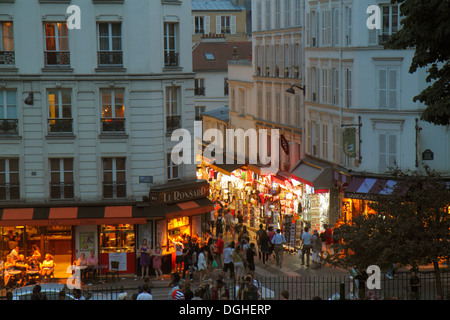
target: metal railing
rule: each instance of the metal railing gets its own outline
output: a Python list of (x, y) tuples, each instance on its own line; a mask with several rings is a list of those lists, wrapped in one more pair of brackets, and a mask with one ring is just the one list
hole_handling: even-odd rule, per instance
[(123, 182), (103, 182), (103, 197), (104, 199), (125, 198), (126, 196), (126, 183), (125, 181)]
[(12, 134), (17, 135), (18, 133), (18, 119), (0, 119), (0, 134)]
[(15, 63), (15, 52), (13, 51), (0, 51), (0, 65), (14, 65)]
[(102, 125), (101, 127), (102, 133), (120, 132), (123, 133), (125, 132), (125, 118), (101, 118)]
[(73, 199), (74, 197), (74, 184), (72, 183), (50, 183), (50, 198), (54, 200), (55, 199)]
[[(420, 281), (419, 291), (415, 292), (410, 287), (411, 273), (408, 272), (396, 273), (393, 279), (387, 279), (383, 273), (380, 280), (380, 289), (368, 289), (365, 282), (360, 282), (350, 276), (292, 277), (288, 276), (278, 277), (255, 277), (255, 283), (262, 299), (267, 300), (281, 300), (282, 291), (287, 291), (289, 294), (289, 300), (356, 300), (360, 299), (385, 300), (427, 300), (450, 299), (450, 272), (441, 271), (441, 282), (443, 293), (443, 297), (438, 297), (436, 289), (436, 281), (434, 272), (421, 272), (417, 275)], [(241, 284), (235, 281), (228, 281), (227, 285), (229, 289), (231, 299), (236, 299), (237, 295), (238, 289)]]
[(3, 184), (0, 184), (0, 200), (16, 200), (20, 199), (20, 185), (18, 184), (12, 184), (7, 183)]
[(98, 51), (98, 65), (101, 66), (122, 66), (123, 64), (123, 51)]
[(180, 128), (181, 128), (181, 116), (177, 115), (173, 115), (171, 116), (167, 116), (166, 119), (166, 131), (168, 132), (172, 132), (177, 129)]
[(44, 52), (45, 58), (45, 65), (48, 66), (69, 66), (70, 64), (70, 52), (68, 51), (46, 51)]
[(73, 120), (70, 118), (61, 118), (55, 119), (57, 118), (51, 118), (53, 119), (48, 119), (48, 126), (49, 124), (48, 131), (50, 133), (70, 133), (73, 131), (72, 124)]
[(178, 66), (179, 64), (179, 54), (176, 52), (165, 52), (164, 55), (164, 65), (167, 66)]

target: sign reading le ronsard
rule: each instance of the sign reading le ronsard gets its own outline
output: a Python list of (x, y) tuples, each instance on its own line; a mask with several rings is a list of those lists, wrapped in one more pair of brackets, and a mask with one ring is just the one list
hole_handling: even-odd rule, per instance
[(166, 204), (192, 200), (207, 197), (209, 194), (209, 187), (208, 183), (204, 184), (192, 183), (190, 185), (180, 186), (176, 189), (172, 188), (151, 190), (149, 194), (149, 202), (155, 204)]

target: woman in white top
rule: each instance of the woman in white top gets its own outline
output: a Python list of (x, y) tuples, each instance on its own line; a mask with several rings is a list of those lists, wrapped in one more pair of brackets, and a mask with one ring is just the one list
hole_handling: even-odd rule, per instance
[(207, 250), (203, 250), (199, 253), (197, 265), (198, 270), (200, 273), (200, 281), (202, 281), (204, 280), (205, 272), (207, 268), (207, 266), (205, 254), (207, 254), (206, 251)]

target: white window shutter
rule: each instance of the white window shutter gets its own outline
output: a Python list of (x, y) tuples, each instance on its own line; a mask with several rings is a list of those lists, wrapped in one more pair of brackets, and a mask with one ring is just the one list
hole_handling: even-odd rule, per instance
[(306, 18), (306, 45), (309, 46), (310, 46), (310, 39), (311, 35), (310, 24), (311, 20), (310, 19), (310, 15), (311, 14), (307, 13)]
[(397, 159), (396, 160), (397, 150), (397, 136), (394, 134), (390, 134), (388, 135), (389, 141), (388, 139), (389, 146), (388, 153), (389, 151), (388, 160), (388, 164), (390, 167), (394, 167), (396, 163)]
[(195, 16), (192, 16), (192, 34), (195, 34)]
[(231, 14), (230, 20), (230, 24), (231, 24), (230, 28), (231, 30), (231, 34), (236, 34), (236, 16), (232, 15)]
[(216, 34), (221, 34), (221, 16), (219, 15), (217, 16), (216, 17)]
[(386, 108), (387, 106), (387, 70), (379, 70), (379, 107), (382, 108)]
[(387, 160), (386, 162), (387, 154), (387, 142), (386, 144), (387, 139), (387, 135), (385, 134), (379, 134), (379, 170), (382, 174), (383, 173), (386, 171), (387, 167)]
[(204, 16), (204, 30), (205, 34), (209, 34), (210, 32), (210, 16)]
[(388, 80), (389, 86), (388, 103), (388, 107), (392, 109), (397, 108), (397, 70), (388, 70), (389, 74), (389, 78)]

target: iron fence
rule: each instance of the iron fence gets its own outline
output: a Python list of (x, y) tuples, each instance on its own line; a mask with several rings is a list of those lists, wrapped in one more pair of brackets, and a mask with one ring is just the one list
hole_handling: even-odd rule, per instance
[[(420, 285), (419, 289), (416, 293), (411, 290), (411, 273), (406, 272), (397, 273), (393, 279), (389, 279), (382, 273), (380, 280), (380, 289), (368, 289), (367, 283), (358, 280), (350, 276), (290, 277), (291, 276), (279, 277), (255, 277), (255, 283), (263, 300), (282, 300), (282, 292), (287, 292), (290, 300), (312, 300), (316, 299), (325, 300), (339, 300), (343, 299), (350, 300), (362, 299), (385, 300), (427, 300), (450, 299), (450, 272), (441, 272), (442, 297), (437, 296), (435, 272), (422, 272), (418, 274)], [(229, 281), (228, 285), (232, 299), (236, 299), (237, 292), (240, 284), (234, 281)]]

